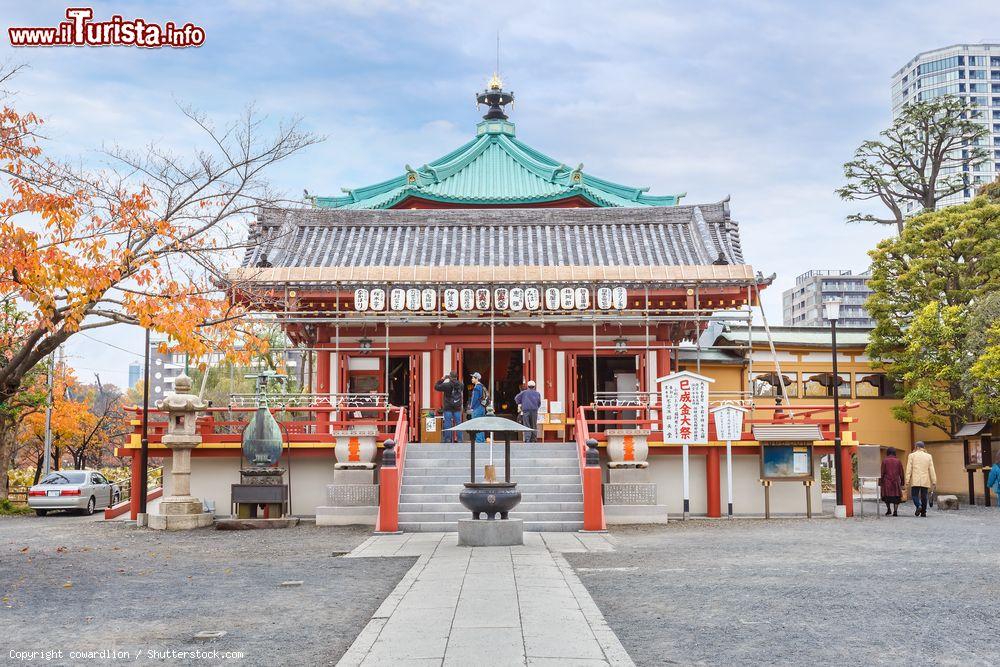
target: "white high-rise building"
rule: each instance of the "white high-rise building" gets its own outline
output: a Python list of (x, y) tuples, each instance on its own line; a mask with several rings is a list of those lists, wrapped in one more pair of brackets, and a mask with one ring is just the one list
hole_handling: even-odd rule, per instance
[[(972, 117), (984, 125), (990, 133), (979, 143), (989, 151), (986, 159), (969, 167), (965, 176), (966, 188), (940, 201), (941, 206), (968, 202), (982, 184), (995, 180), (1000, 172), (1000, 39), (974, 44), (958, 44), (919, 53), (892, 76), (892, 98), (893, 118), (898, 117), (904, 105), (945, 95), (953, 95), (977, 105)], [(904, 213), (916, 213), (917, 203), (910, 202)]]

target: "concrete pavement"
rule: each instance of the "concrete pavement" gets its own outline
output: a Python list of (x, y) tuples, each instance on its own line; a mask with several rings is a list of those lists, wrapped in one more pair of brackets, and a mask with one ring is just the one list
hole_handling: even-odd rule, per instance
[(471, 548), (457, 546), (457, 533), (416, 533), (370, 537), (346, 557), (418, 556), (417, 561), (375, 613), (338, 665), (428, 664), (433, 665), (630, 665), (634, 663), (561, 553), (568, 552), (586, 553), (614, 551), (613, 542), (603, 534), (561, 533), (526, 533), (524, 546)]

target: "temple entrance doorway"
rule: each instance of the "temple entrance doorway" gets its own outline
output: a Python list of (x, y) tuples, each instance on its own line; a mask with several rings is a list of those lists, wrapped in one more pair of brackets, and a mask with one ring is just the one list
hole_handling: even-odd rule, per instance
[[(638, 355), (598, 355), (595, 360), (594, 355), (576, 355), (570, 370), (576, 375), (570, 377), (576, 389), (575, 406), (606, 405), (625, 405), (638, 400), (641, 387), (639, 379), (640, 364)], [(615, 415), (620, 418), (635, 417), (635, 411), (624, 411)], [(604, 425), (597, 425), (597, 431), (604, 431)]]
[(491, 371), (490, 349), (473, 349), (467, 348), (462, 350), (460, 358), (462, 376), (466, 389), (465, 399), (467, 404), (472, 390), (472, 372), (481, 373), (483, 383), (491, 391), (495, 413), (500, 416), (516, 419), (517, 410), (514, 398), (521, 389), (524, 378), (524, 352), (520, 349), (493, 349), (492, 372)]

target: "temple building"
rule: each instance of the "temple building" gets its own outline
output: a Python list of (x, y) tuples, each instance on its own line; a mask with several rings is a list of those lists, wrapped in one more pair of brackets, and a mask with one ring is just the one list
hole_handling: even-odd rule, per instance
[[(376, 425), (379, 441), (394, 439), (394, 464), (381, 467), (379, 529), (448, 529), (455, 519), (442, 488), (419, 487), (414, 480), (423, 447), (440, 447), (442, 395), (433, 384), (454, 370), (468, 390), (474, 372), (480, 374), (496, 414), (516, 418), (515, 396), (532, 379), (542, 396), (539, 453), (532, 470), (565, 449), (578, 472), (560, 470), (550, 483), (537, 479), (538, 493), (559, 500), (551, 505), (525, 501), (520, 509), (528, 530), (603, 528), (611, 478), (607, 443), (621, 431), (635, 432), (649, 452), (648, 478), (655, 506), (666, 512), (719, 516), (724, 505), (723, 443), (710, 423), (702, 441), (688, 448), (663, 439), (665, 413), (658, 380), (680, 371), (721, 377), (707, 393), (713, 405), (725, 403), (750, 409), (733, 445), (736, 514), (762, 514), (766, 488), (770, 513), (804, 514), (806, 497), (820, 511), (819, 457), (832, 451), (834, 422), (839, 419), (847, 457), (856, 443), (847, 401), (836, 419), (829, 405), (756, 405), (745, 364), (733, 374), (730, 353), (757, 342), (705, 336), (709, 324), (727, 322), (753, 328), (751, 310), (770, 281), (746, 262), (728, 198), (705, 204), (681, 203), (682, 194), (650, 195), (647, 188), (620, 185), (554, 159), (520, 141), (506, 110), (514, 98), (495, 77), (477, 99), (487, 109), (471, 141), (438, 159), (377, 184), (345, 190), (342, 196), (310, 196), (305, 207), (262, 209), (251, 231), (252, 243), (241, 266), (229, 272), (231, 296), (282, 327), (306, 356), (308, 391), (285, 405), (292, 513), (308, 515), (329, 502), (336, 434), (362, 420)], [(213, 500), (218, 514), (229, 502), (229, 485), (239, 479), (240, 457), (238, 438), (211, 424), (222, 419), (219, 406), (204, 422), (205, 444), (193, 452), (192, 493)], [(756, 427), (798, 427), (795, 460), (797, 485), (761, 484), (763, 465)], [(602, 473), (587, 476), (587, 440), (600, 442)], [(251, 408), (236, 397), (228, 411)], [(161, 455), (153, 428), (153, 456)], [(406, 465), (397, 457), (405, 443)]]

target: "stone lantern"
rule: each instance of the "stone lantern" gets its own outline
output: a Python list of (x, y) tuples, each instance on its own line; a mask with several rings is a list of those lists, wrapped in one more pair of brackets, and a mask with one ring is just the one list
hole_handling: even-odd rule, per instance
[(171, 448), (172, 454), (171, 479), (171, 495), (162, 499), (159, 506), (159, 514), (150, 514), (148, 527), (163, 530), (183, 530), (212, 525), (214, 517), (212, 513), (204, 512), (202, 500), (190, 495), (191, 451), (203, 441), (197, 433), (196, 426), (198, 414), (209, 406), (198, 396), (190, 393), (192, 380), (183, 374), (175, 378), (174, 385), (175, 391), (156, 403), (157, 409), (167, 412), (167, 432), (162, 438), (163, 444)]

